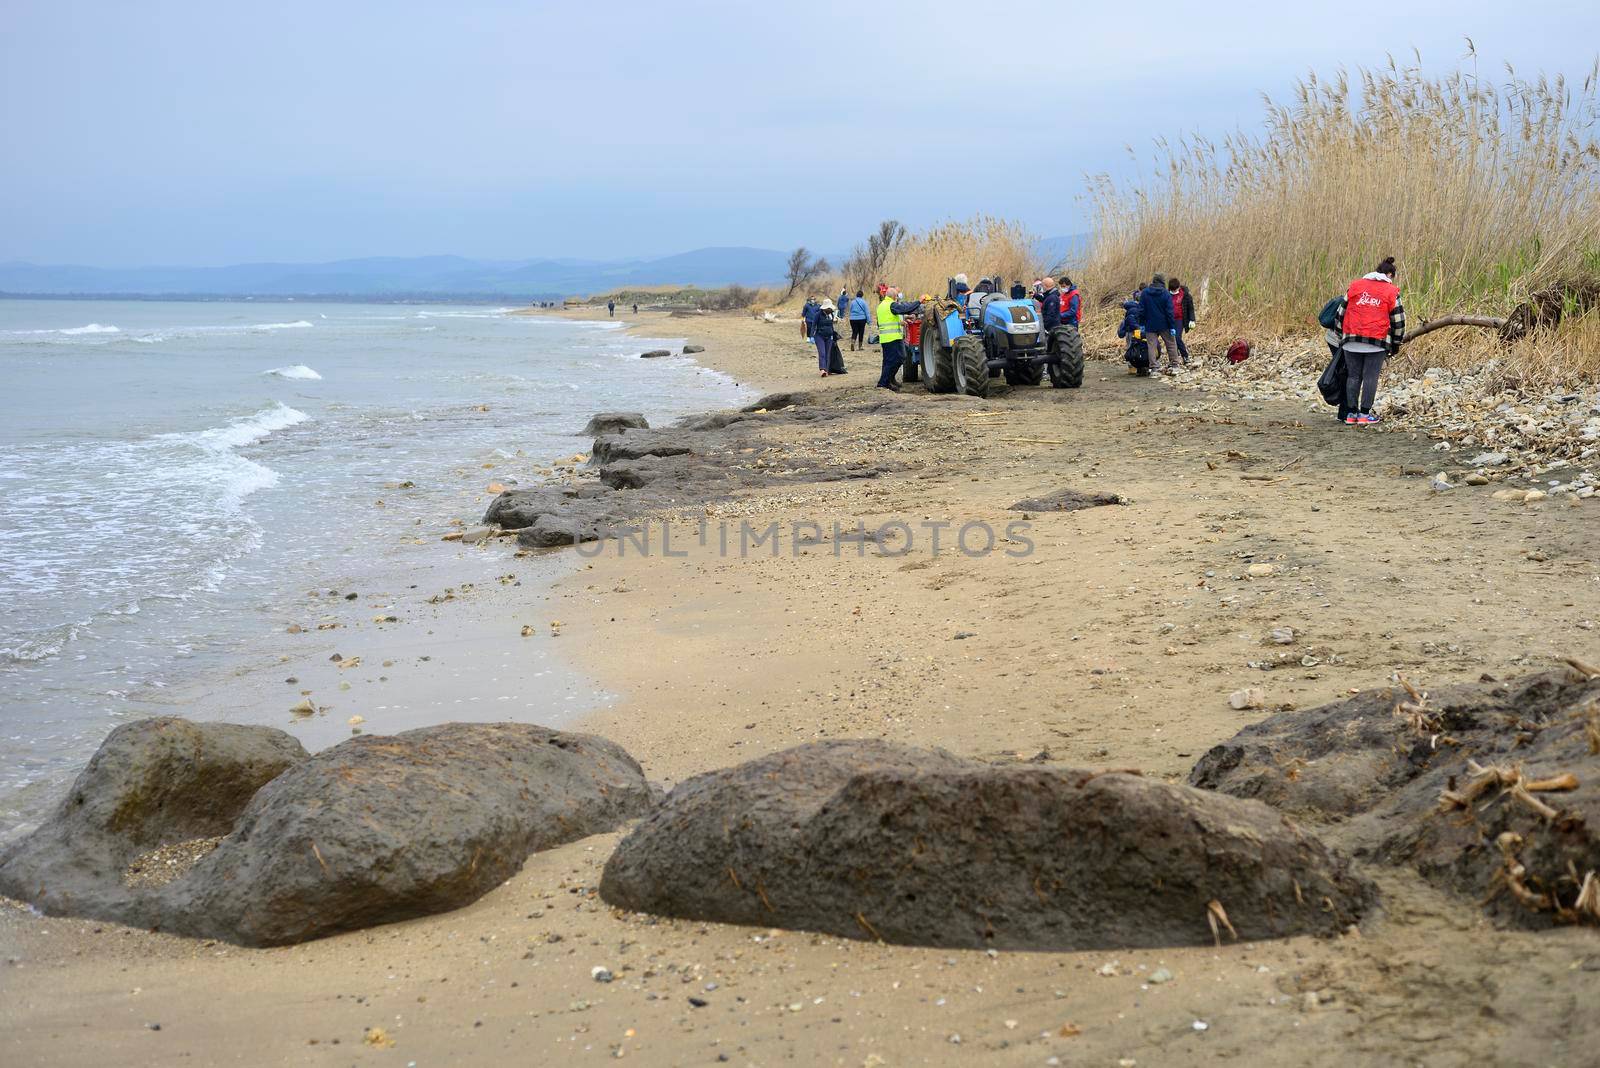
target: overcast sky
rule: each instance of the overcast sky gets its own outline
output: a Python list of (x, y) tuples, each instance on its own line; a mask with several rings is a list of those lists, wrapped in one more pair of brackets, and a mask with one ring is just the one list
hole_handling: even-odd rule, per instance
[(1258, 126), (1262, 93), (1283, 94), (1298, 75), (1422, 53), (1426, 66), (1453, 66), (1474, 37), (1484, 74), (1502, 75), (1501, 63), (1584, 79), (1600, 45), (1600, 3), (1159, 3), (902, 3), (542, 2), (283, 0), (274, 3), (0, 0), (0, 259), (117, 266), (449, 253), (488, 258), (654, 256), (714, 244), (844, 250), (887, 215), (917, 226), (981, 211), (1019, 219), (1042, 237), (1086, 230), (1083, 174), (1128, 171), (1130, 144), (1150, 163), (1153, 137)]

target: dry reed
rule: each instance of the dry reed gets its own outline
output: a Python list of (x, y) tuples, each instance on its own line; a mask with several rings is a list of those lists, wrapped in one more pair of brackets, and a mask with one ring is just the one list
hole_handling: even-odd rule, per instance
[[(1092, 183), (1097, 227), (1085, 271), (1091, 293), (1110, 304), (1157, 270), (1177, 274), (1206, 299), (1200, 315), (1210, 337), (1312, 334), (1321, 304), (1388, 254), (1398, 257), (1402, 293), (1412, 325), (1453, 312), (1504, 316), (1538, 288), (1600, 281), (1600, 149), (1595, 140), (1597, 71), (1577, 91), (1560, 77), (1527, 79), (1507, 68), (1507, 81), (1498, 87), (1471, 70), (1434, 77), (1392, 61), (1384, 68), (1349, 74), (1300, 81), (1290, 105), (1269, 102), (1261, 135), (1235, 134), (1216, 142), (1198, 136), (1157, 146), (1161, 165), (1153, 179), (1124, 189), (1102, 176)], [(1465, 367), (1495, 355), (1521, 379), (1553, 381), (1600, 374), (1600, 313), (1576, 314), (1504, 350), (1492, 332), (1451, 328), (1418, 340), (1407, 363)]]

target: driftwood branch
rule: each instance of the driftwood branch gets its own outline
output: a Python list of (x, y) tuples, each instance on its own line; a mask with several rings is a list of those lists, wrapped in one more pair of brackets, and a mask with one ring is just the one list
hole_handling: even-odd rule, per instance
[(1476, 315), (1448, 315), (1437, 319), (1425, 322), (1405, 334), (1404, 341), (1408, 343), (1415, 339), (1440, 328), (1455, 326), (1469, 326), (1504, 331), (1509, 320), (1505, 318)]

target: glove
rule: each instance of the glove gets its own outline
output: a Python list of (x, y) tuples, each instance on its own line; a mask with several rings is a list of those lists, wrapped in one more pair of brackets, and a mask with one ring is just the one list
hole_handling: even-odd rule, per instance
[(1133, 333), (1134, 338), (1137, 340), (1144, 340), (1144, 334), (1142, 328), (1136, 328)]

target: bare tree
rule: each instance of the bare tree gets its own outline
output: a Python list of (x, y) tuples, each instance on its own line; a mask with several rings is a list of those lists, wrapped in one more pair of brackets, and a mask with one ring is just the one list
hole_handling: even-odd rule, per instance
[(881, 222), (877, 231), (869, 236), (864, 245), (857, 245), (843, 265), (846, 274), (858, 289), (865, 289), (878, 280), (891, 253), (907, 232), (899, 221), (891, 219)]
[(800, 287), (827, 273), (831, 269), (826, 259), (820, 257), (813, 259), (807, 248), (802, 246), (795, 249), (789, 256), (786, 267), (786, 278), (789, 285), (784, 297), (785, 301)]

